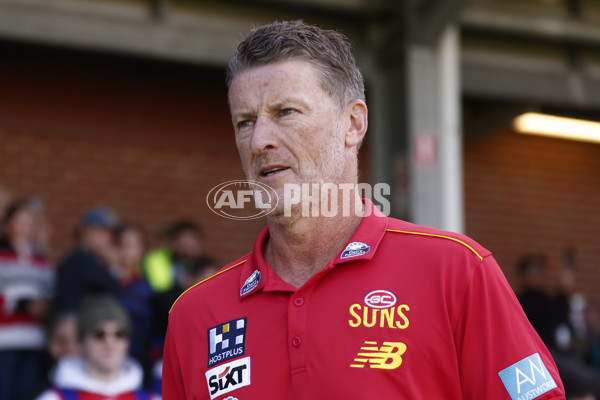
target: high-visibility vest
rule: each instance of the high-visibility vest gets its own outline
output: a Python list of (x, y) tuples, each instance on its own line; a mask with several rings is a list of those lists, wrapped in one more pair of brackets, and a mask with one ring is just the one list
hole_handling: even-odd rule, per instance
[(154, 291), (159, 292), (163, 292), (172, 288), (175, 282), (175, 272), (172, 263), (172, 257), (171, 252), (164, 248), (160, 248), (150, 251), (147, 255), (144, 261), (144, 272), (147, 280)]

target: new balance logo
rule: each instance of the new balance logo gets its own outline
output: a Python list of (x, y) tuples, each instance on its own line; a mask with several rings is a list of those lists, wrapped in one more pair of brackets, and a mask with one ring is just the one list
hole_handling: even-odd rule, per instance
[(355, 363), (349, 366), (353, 368), (364, 368), (365, 366), (376, 369), (387, 369), (389, 370), (398, 368), (402, 363), (402, 355), (406, 352), (407, 346), (401, 342), (383, 342), (382, 346), (378, 346), (377, 342), (373, 341), (365, 341), (363, 346), (354, 361)]
[(210, 367), (216, 364), (244, 354), (245, 350), (246, 318), (239, 319), (230, 321), (209, 329), (208, 333), (209, 355), (208, 366)]

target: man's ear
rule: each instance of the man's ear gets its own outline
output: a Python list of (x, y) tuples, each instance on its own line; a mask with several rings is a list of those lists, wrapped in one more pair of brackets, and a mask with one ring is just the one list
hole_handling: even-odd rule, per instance
[(368, 124), (368, 110), (364, 101), (356, 99), (347, 105), (346, 112), (347, 118), (349, 118), (349, 123), (345, 138), (346, 147), (354, 147), (359, 145), (362, 141), (367, 130)]

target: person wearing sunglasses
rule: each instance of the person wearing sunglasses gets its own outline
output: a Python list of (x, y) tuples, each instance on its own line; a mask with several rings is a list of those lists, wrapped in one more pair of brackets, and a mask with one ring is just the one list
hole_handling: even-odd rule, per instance
[(115, 400), (124, 399), (132, 400), (136, 399), (143, 400), (148, 399), (148, 395), (141, 388), (143, 380), (143, 371), (138, 362), (127, 356), (128, 352), (130, 333), (130, 324), (127, 314), (113, 297), (103, 295), (89, 297), (85, 299), (78, 313), (78, 337), (81, 348), (81, 355), (65, 357), (60, 360), (51, 378), (53, 388), (46, 391), (39, 396), (36, 400), (81, 400), (110, 398)]

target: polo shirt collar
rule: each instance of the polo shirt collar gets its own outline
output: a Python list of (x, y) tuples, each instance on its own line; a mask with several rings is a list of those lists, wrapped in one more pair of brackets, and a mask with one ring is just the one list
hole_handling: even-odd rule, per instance
[[(369, 260), (373, 258), (388, 226), (388, 218), (380, 212), (370, 200), (363, 199), (367, 213), (362, 219), (358, 227), (342, 251), (330, 263), (331, 267), (340, 264), (362, 260)], [(279, 278), (265, 260), (263, 250), (269, 235), (268, 225), (259, 234), (254, 244), (253, 252), (248, 255), (248, 261), (244, 263), (240, 277), (240, 297), (244, 298), (263, 289), (270, 291), (296, 291), (295, 287)]]

